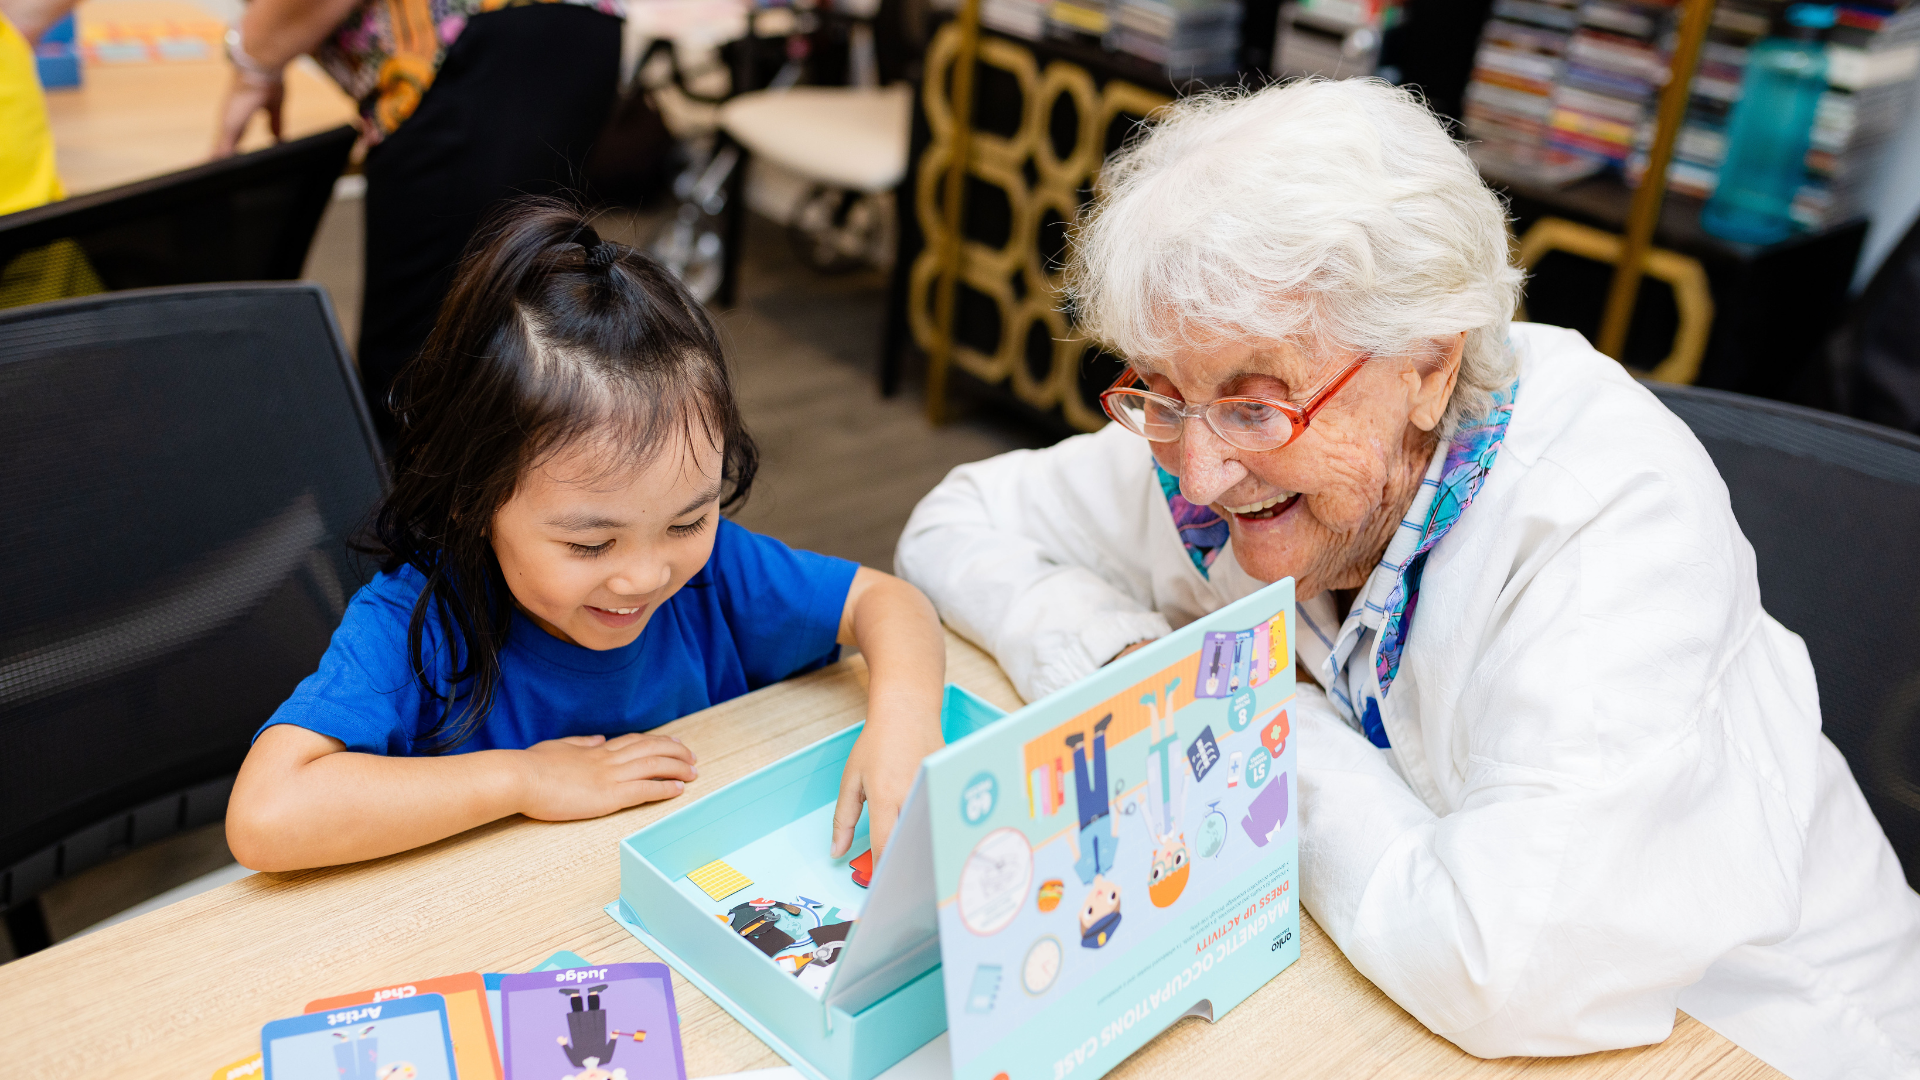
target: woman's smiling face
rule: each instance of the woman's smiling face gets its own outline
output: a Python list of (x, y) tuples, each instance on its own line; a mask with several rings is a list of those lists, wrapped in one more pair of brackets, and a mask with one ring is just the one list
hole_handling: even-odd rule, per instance
[[(1150, 443), (1160, 466), (1180, 478), (1182, 495), (1195, 505), (1209, 505), (1229, 523), (1235, 556), (1244, 570), (1263, 582), (1294, 576), (1301, 600), (1329, 589), (1358, 588), (1382, 553), (1424, 474), (1459, 364), (1462, 336), (1447, 342), (1451, 350), (1420, 364), (1407, 357), (1373, 358), (1316, 413), (1309, 428), (1290, 444), (1274, 451), (1246, 452), (1223, 442), (1201, 418), (1188, 419), (1179, 440)], [(1193, 404), (1241, 394), (1299, 403), (1360, 356), (1357, 351), (1332, 349), (1309, 352), (1296, 344), (1222, 338), (1200, 339), (1162, 356), (1134, 363), (1152, 391)]]

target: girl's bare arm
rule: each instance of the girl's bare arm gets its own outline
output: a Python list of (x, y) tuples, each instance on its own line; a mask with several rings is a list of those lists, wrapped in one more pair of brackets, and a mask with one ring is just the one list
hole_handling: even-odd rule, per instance
[(675, 797), (697, 774), (693, 752), (675, 739), (642, 733), (553, 739), (523, 750), (491, 750), (432, 757), (395, 757), (347, 751), (341, 741), (291, 724), (268, 727), (253, 744), (236, 781), (227, 813), (227, 841), (237, 861), (256, 870), (281, 871), (359, 861), (418, 847), (518, 812), (547, 821), (596, 817), (636, 804)]

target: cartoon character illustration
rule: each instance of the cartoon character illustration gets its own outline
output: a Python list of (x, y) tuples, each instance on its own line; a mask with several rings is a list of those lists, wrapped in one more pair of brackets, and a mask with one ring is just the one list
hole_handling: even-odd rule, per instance
[(1081, 944), (1086, 948), (1103, 948), (1110, 942), (1121, 920), (1121, 891), (1118, 885), (1108, 881), (1102, 876), (1095, 876), (1091, 889), (1079, 912), (1079, 925), (1081, 933)]
[[(1191, 761), (1182, 756), (1175, 765), (1173, 751), (1178, 742), (1177, 727), (1172, 715), (1172, 696), (1182, 680), (1175, 678), (1158, 695), (1148, 694), (1140, 699), (1149, 709), (1149, 779), (1146, 785), (1149, 807), (1145, 822), (1153, 848), (1149, 878), (1149, 900), (1157, 907), (1169, 907), (1184, 890), (1189, 875), (1190, 853), (1181, 826)], [(1154, 785), (1152, 759), (1158, 757), (1158, 786)]]
[(1220, 675), (1222, 667), (1222, 655), (1224, 651), (1224, 642), (1218, 639), (1225, 635), (1208, 634), (1211, 658), (1206, 687), (1206, 696), (1211, 697), (1219, 696)]
[(626, 1080), (627, 1074), (624, 1067), (609, 1071), (600, 1067), (598, 1059), (588, 1057), (580, 1072), (563, 1076), (560, 1080)]
[(600, 1005), (600, 994), (607, 989), (606, 983), (582, 989), (575, 987), (560, 988), (558, 992), (569, 999), (568, 1036), (555, 1037), (570, 1063), (578, 1069), (612, 1061), (618, 1039), (608, 1037), (607, 1015)]
[(1246, 683), (1251, 661), (1252, 645), (1252, 635), (1250, 631), (1240, 631), (1234, 635), (1232, 665), (1228, 687), (1228, 693), (1236, 692)]
[(1111, 818), (1107, 774), (1106, 731), (1112, 720), (1112, 715), (1108, 714), (1095, 724), (1090, 766), (1083, 733), (1075, 732), (1065, 738), (1073, 754), (1079, 824), (1079, 855), (1074, 867), (1084, 884), (1090, 884), (1101, 874), (1111, 869), (1117, 845)]
[(1190, 853), (1183, 834), (1157, 845), (1153, 854), (1149, 880), (1149, 898), (1155, 907), (1167, 907), (1176, 901), (1184, 890), (1189, 875)]
[(375, 1032), (377, 1026), (369, 1023), (356, 1034), (350, 1031), (333, 1031), (334, 1053), (337, 1071), (342, 1080), (379, 1080), (377, 1071), (378, 1059), (378, 1040)]

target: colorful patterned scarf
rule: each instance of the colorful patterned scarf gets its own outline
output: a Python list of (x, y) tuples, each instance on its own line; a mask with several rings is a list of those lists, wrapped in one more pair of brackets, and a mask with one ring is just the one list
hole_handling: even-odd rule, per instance
[[(1327, 679), (1330, 698), (1347, 712), (1376, 747), (1389, 748), (1379, 705), (1397, 675), (1428, 555), (1471, 505), (1502, 446), (1517, 392), (1517, 382), (1496, 395), (1488, 415), (1467, 421), (1458, 429), (1430, 468), (1384, 555), (1361, 590), (1336, 637), (1323, 678)], [(1178, 480), (1155, 463), (1160, 485), (1188, 555), (1204, 578), (1228, 537), (1228, 524), (1208, 507), (1195, 507), (1178, 494)], [(1364, 663), (1370, 652), (1374, 663), (1370, 672)]]

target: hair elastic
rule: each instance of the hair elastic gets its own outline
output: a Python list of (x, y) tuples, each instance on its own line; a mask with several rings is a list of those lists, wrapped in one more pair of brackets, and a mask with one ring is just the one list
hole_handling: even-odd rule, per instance
[(606, 273), (624, 254), (624, 247), (617, 243), (597, 239), (594, 243), (587, 247), (586, 256), (586, 267), (593, 272)]

